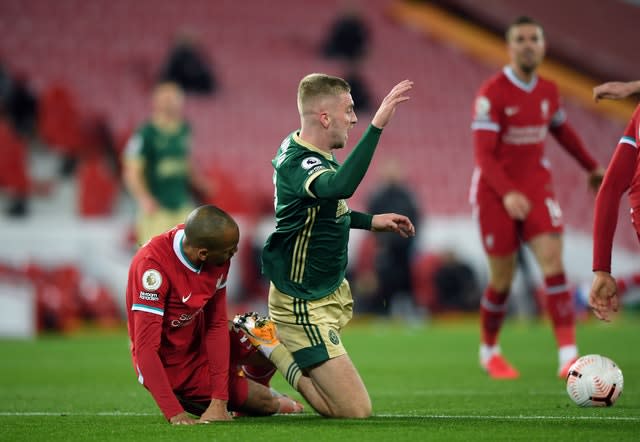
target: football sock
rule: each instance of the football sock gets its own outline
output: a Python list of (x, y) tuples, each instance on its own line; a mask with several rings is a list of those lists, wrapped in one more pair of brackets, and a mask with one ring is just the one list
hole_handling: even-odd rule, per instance
[(545, 277), (546, 295), (548, 311), (552, 324), (558, 347), (575, 346), (575, 312), (572, 298), (568, 290), (566, 279), (564, 273)]
[(484, 364), (486, 364), (492, 356), (496, 354), (500, 354), (501, 352), (499, 345), (490, 346), (486, 344), (481, 344), (480, 349), (479, 355), (480, 357), (480, 361)]
[(490, 287), (487, 287), (481, 300), (480, 310), (481, 326), (481, 342), (488, 347), (493, 347), (496, 345), (499, 332), (501, 328), (506, 312), (506, 304), (508, 296), (508, 292), (501, 293), (494, 290)]
[(578, 355), (578, 351), (576, 345), (569, 345), (560, 347), (558, 351), (558, 355), (559, 367), (563, 367), (570, 361), (576, 359)]
[(272, 366), (264, 365), (266, 366), (243, 365), (242, 370), (246, 378), (250, 379), (256, 382), (268, 387), (271, 379), (276, 372), (276, 368)]
[(290, 385), (297, 391), (298, 383), (302, 375), (302, 371), (298, 365), (294, 360), (291, 354), (283, 344), (279, 344), (272, 350), (269, 358)]

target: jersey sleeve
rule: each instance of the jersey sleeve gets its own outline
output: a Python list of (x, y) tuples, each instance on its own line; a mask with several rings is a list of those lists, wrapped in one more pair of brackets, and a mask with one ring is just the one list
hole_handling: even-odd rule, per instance
[(594, 214), (593, 251), (593, 270), (611, 272), (611, 259), (614, 235), (617, 224), (620, 200), (623, 194), (629, 187), (635, 173), (639, 157), (637, 133), (639, 125), (638, 120), (640, 116), (640, 105), (636, 110), (623, 135), (619, 142), (606, 172), (603, 182), (597, 195)]
[(134, 326), (133, 346), (135, 350), (136, 369), (138, 373), (138, 381), (148, 389), (167, 420), (184, 411), (174, 394), (165, 370), (159, 356), (162, 332), (162, 326), (166, 297), (169, 291), (169, 281), (155, 261), (146, 259), (138, 262), (132, 277), (131, 287), (132, 293), (132, 306)]
[[(206, 334), (205, 338), (212, 390), (211, 399), (229, 400), (229, 396), (228, 385), (229, 385), (230, 351), (230, 344), (227, 313), (226, 306), (226, 287), (220, 287), (212, 298), (207, 304), (204, 311), (206, 324)], [(224, 277), (226, 282), (226, 274)]]
[(293, 155), (280, 165), (278, 169), (280, 187), (284, 184), (289, 192), (300, 198), (309, 197), (316, 197), (312, 192), (310, 188), (312, 182), (319, 176), (332, 170), (329, 161), (321, 156), (320, 154), (309, 151), (309, 153)]
[(554, 101), (554, 109), (556, 109), (549, 122), (549, 127), (552, 134), (564, 150), (568, 153), (587, 171), (593, 171), (598, 167), (598, 163), (588, 151), (583, 141), (573, 127), (567, 120), (566, 111), (565, 113), (559, 93), (554, 83), (553, 87)]
[(475, 161), (481, 172), (483, 178), (491, 187), (497, 193), (502, 197), (508, 192), (517, 189), (516, 185), (507, 175), (499, 163), (496, 155), (501, 127), (502, 101), (495, 87), (484, 85), (476, 96), (471, 127), (473, 134)]
[(145, 139), (144, 132), (143, 128), (139, 128), (129, 139), (126, 144), (124, 151), (124, 157), (125, 161), (144, 161), (145, 155)]
[(326, 174), (320, 175), (312, 184), (312, 191), (318, 198), (329, 199), (344, 199), (349, 198), (353, 195), (366, 173), (375, 152), (382, 130), (370, 124), (357, 144), (347, 157), (342, 165), (338, 166), (336, 170)]

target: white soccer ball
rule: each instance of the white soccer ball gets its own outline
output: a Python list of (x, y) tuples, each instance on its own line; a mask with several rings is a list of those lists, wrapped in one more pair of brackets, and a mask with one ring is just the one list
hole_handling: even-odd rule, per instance
[(592, 354), (580, 357), (569, 369), (567, 380), (567, 392), (570, 398), (578, 405), (583, 407), (606, 406), (612, 406), (621, 394), (623, 390), (624, 379), (620, 368), (609, 358), (599, 355)]

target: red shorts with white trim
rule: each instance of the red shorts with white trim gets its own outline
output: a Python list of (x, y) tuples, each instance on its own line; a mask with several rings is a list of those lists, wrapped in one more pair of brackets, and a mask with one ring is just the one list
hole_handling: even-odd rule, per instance
[(563, 224), (561, 210), (552, 193), (546, 193), (534, 196), (527, 195), (532, 205), (531, 210), (526, 219), (522, 221), (515, 220), (510, 217), (503, 205), (501, 198), (494, 194), (478, 194), (474, 211), (479, 224), (483, 246), (487, 254), (491, 256), (504, 256), (509, 255), (517, 251), (521, 242), (527, 242), (536, 236), (546, 233), (563, 233)]

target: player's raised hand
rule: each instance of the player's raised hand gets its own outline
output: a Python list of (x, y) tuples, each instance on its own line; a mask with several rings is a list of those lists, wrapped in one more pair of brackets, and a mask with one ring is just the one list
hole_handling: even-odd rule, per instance
[(598, 271), (595, 272), (589, 297), (589, 304), (592, 308), (595, 316), (599, 319), (606, 321), (610, 321), (610, 313), (618, 311), (617, 285), (615, 279), (607, 272)]
[(170, 419), (170, 423), (173, 425), (193, 425), (198, 423), (198, 421), (190, 416), (185, 412), (183, 412), (176, 415), (171, 418)]
[(605, 168), (599, 167), (589, 173), (588, 182), (589, 188), (595, 193), (597, 193), (603, 180), (605, 172)]
[(201, 423), (208, 423), (214, 421), (222, 421), (233, 420), (227, 410), (227, 401), (216, 399), (212, 399), (209, 406), (201, 416), (198, 422)]
[(529, 200), (525, 195), (520, 192), (516, 191), (510, 191), (505, 194), (503, 198), (503, 204), (507, 212), (512, 219), (520, 220), (524, 220), (528, 215), (531, 209), (531, 204)]
[(413, 86), (413, 82), (409, 80), (404, 80), (396, 85), (383, 100), (372, 120), (372, 125), (378, 128), (382, 129), (388, 124), (392, 117), (398, 104), (408, 100), (410, 97), (406, 94)]
[(622, 99), (639, 91), (640, 82), (621, 82), (616, 81), (604, 83), (593, 88), (593, 97), (596, 102), (602, 99)]
[(372, 231), (377, 232), (395, 232), (401, 235), (402, 237), (407, 238), (411, 236), (415, 236), (415, 228), (409, 218), (403, 215), (392, 213), (385, 214), (374, 215), (372, 221)]

